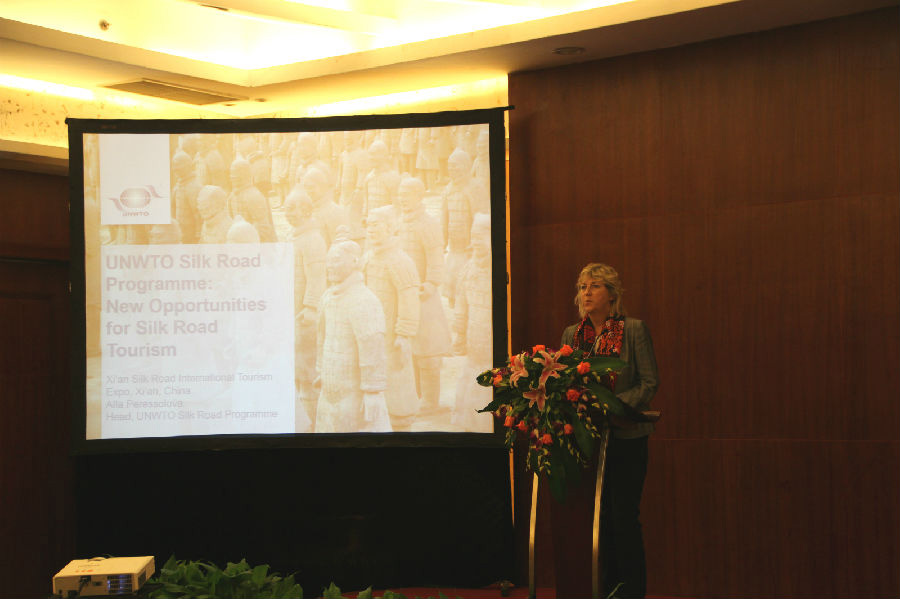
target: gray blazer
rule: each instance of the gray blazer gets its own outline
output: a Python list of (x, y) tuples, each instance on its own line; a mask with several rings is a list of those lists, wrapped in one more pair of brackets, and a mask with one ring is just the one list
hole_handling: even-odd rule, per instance
[[(658, 386), (658, 374), (651, 336), (645, 323), (637, 319), (626, 317), (620, 358), (628, 364), (616, 379), (615, 392), (618, 398), (641, 412), (650, 409), (650, 402)], [(647, 422), (624, 428), (613, 428), (613, 435), (618, 438), (636, 438), (648, 435), (654, 430), (654, 424)], [(564, 329), (561, 344), (572, 346), (578, 323)]]

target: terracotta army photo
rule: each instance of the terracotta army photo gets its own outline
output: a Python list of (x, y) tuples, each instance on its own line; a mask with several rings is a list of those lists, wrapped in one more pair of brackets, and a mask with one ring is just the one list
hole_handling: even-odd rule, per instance
[(290, 158), (291, 188), (301, 182), (308, 169), (313, 168), (318, 168), (329, 180), (331, 177), (331, 169), (327, 163), (320, 159), (318, 152), (318, 143), (314, 134), (309, 132), (302, 132), (297, 135), (297, 138), (291, 149)]
[(207, 244), (221, 244), (226, 242), (228, 232), (233, 222), (227, 210), (227, 199), (224, 190), (218, 186), (206, 185), (199, 191), (197, 203), (199, 214), (202, 220), (199, 242)]
[(186, 152), (179, 150), (174, 153), (172, 161), (172, 170), (175, 177), (175, 184), (172, 190), (172, 200), (175, 208), (172, 213), (179, 223), (181, 230), (181, 243), (198, 243), (201, 221), (197, 207), (197, 197), (202, 186), (197, 179), (194, 162)]
[(398, 144), (398, 150), (400, 155), (399, 166), (400, 173), (410, 176), (416, 176), (415, 160), (417, 145), (417, 130), (413, 128), (402, 128)]
[(254, 226), (246, 221), (241, 215), (236, 215), (233, 220), (232, 224), (226, 236), (226, 243), (230, 244), (245, 243), (260, 243), (260, 237), (258, 232)]
[(439, 169), (438, 158), (437, 137), (432, 128), (422, 128), (418, 130), (417, 151), (415, 165), (418, 175), (424, 182), (428, 191), (433, 191), (437, 189)]
[(270, 179), (272, 188), (271, 195), (276, 198), (275, 205), (280, 204), (290, 191), (290, 181), (291, 177), (290, 168), (290, 144), (288, 136), (284, 134), (274, 133), (270, 133), (269, 138), (271, 171), (270, 172)]
[(319, 168), (311, 167), (306, 170), (302, 180), (302, 187), (312, 201), (313, 215), (319, 226), (327, 245), (330, 245), (335, 237), (337, 229), (342, 226), (348, 226), (348, 220), (345, 210), (333, 201), (333, 193), (327, 176)]
[(400, 175), (393, 166), (391, 157), (385, 143), (378, 139), (370, 145), (368, 152), (369, 158), (372, 167), (365, 179), (363, 190), (363, 210), (366, 215), (373, 210), (385, 206), (391, 206), (395, 205), (397, 191), (400, 181)]
[(458, 148), (448, 158), (448, 168), (450, 180), (442, 194), (442, 212), (444, 235), (447, 245), (447, 269), (444, 284), (444, 295), (453, 303), (456, 296), (455, 288), (460, 269), (467, 258), (473, 217), (476, 212), (489, 213), (489, 204), (484, 206), (484, 199), (478, 190), (471, 175), (472, 161), (468, 153)]
[(414, 178), (405, 178), (400, 184), (398, 195), (401, 211), (400, 236), (402, 248), (414, 263), (421, 282), (419, 288), (420, 311), (419, 326), (412, 345), (412, 351), (418, 392), (421, 399), (420, 414), (438, 410), (441, 386), (440, 374), (444, 356), (450, 355), (451, 346), (450, 330), (439, 291), (444, 275), (444, 252), (440, 223), (426, 211), (423, 202), (425, 187), (421, 180)]
[(266, 144), (266, 146), (255, 140), (255, 144), (252, 148), (248, 145), (249, 154), (246, 158), (251, 167), (251, 180), (253, 185), (266, 197), (270, 197), (272, 193), (271, 166), (271, 155), (267, 143), (268, 139), (264, 136), (262, 139)]
[(311, 342), (316, 336), (316, 326), (321, 298), (327, 286), (325, 267), (326, 247), (324, 238), (312, 215), (312, 202), (301, 186), (296, 186), (286, 199), (284, 205), (285, 216), (292, 227), (292, 240), (294, 247), (295, 372), (295, 383), (297, 394), (297, 410), (305, 410), (311, 420), (315, 420), (316, 399), (313, 393), (312, 385), (315, 375), (316, 346)]
[(476, 151), (472, 169), (472, 177), (480, 184), (489, 186), (490, 182), (489, 140), (489, 133), (486, 129), (479, 134), (476, 144)]
[(320, 388), (315, 421), (315, 432), (389, 432), (391, 428), (385, 401), (386, 369), (384, 346), (385, 330), (384, 313), (377, 297), (364, 283), (360, 268), (361, 250), (358, 244), (341, 235), (332, 245), (326, 257), (326, 271), (329, 287), (323, 295), (317, 325), (317, 383)]
[(467, 356), (457, 387), (455, 404), (451, 422), (467, 430), (486, 432), (492, 430), (491, 414), (479, 414), (475, 411), (490, 402), (492, 389), (478, 386), (475, 380), (478, 374), (491, 366), (493, 349), (492, 328), (491, 249), (491, 233), (490, 216), (479, 213), (474, 216), (471, 231), (471, 245), (472, 255), (462, 268), (456, 289), (457, 293), (453, 327), (454, 337), (453, 348), (455, 354)]
[(394, 430), (406, 430), (410, 427), (419, 407), (412, 361), (412, 343), (417, 334), (420, 320), (419, 279), (415, 264), (400, 246), (394, 207), (385, 206), (367, 213), (367, 249), (369, 253), (364, 269), (366, 285), (371, 289), (382, 304), (385, 320), (385, 352), (387, 356), (387, 388), (385, 394)]
[(239, 215), (256, 228), (263, 242), (277, 242), (272, 215), (267, 198), (253, 185), (251, 167), (249, 162), (239, 158), (232, 163), (231, 170), (231, 176), (232, 190), (227, 202), (229, 214), (232, 218)]
[(364, 135), (361, 131), (345, 131), (343, 135), (343, 150), (339, 159), (338, 193), (339, 205), (346, 210), (351, 225), (351, 238), (360, 239), (364, 236), (362, 221), (363, 215), (363, 187), (365, 179), (370, 169), (368, 151), (363, 147)]
[(196, 137), (199, 145), (198, 158), (195, 162), (198, 170), (198, 175), (200, 182), (206, 185), (216, 185), (226, 190), (230, 189), (230, 183), (228, 166), (216, 143), (219, 136), (202, 134)]

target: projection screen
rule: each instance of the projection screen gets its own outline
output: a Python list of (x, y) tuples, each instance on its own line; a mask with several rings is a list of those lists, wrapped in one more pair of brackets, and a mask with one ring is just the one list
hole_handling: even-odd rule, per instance
[(506, 354), (505, 156), (503, 109), (446, 113), (297, 119), (143, 121), (69, 119), (74, 323), (73, 359), (77, 445), (117, 447), (116, 440), (178, 441), (215, 445), (227, 439), (330, 438), (383, 443), (385, 439), (440, 433), (447, 439), (493, 432), (493, 416), (475, 412), (489, 403), (491, 390), (476, 386), (474, 377)]

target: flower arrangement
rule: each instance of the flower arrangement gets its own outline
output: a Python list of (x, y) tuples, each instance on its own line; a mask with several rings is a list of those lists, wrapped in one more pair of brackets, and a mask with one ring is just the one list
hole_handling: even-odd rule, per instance
[(511, 448), (517, 436), (527, 436), (529, 443), (527, 466), (535, 472), (547, 475), (553, 495), (559, 501), (565, 501), (567, 481), (579, 482), (582, 468), (590, 461), (595, 439), (600, 437), (602, 421), (606, 414), (628, 417), (631, 411), (612, 393), (617, 375), (627, 364), (615, 357), (592, 356), (566, 345), (556, 351), (549, 350), (543, 345), (536, 345), (532, 349), (510, 357), (506, 366), (488, 370), (477, 376), (477, 384), (494, 389), (493, 400), (479, 412), (491, 412), (501, 419), (506, 430), (506, 445)]

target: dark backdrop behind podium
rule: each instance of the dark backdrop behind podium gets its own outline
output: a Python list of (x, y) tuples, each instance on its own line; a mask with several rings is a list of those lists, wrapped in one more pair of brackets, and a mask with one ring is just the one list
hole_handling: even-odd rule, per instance
[(252, 565), (266, 563), (283, 574), (295, 572), (307, 596), (317, 596), (332, 580), (344, 590), (429, 585), (480, 587), (511, 576), (512, 536), (507, 453), (504, 448), (294, 448), (94, 455), (77, 458), (78, 556), (155, 554), (158, 568), (172, 552), (180, 559), (206, 559), (222, 565), (245, 557)]

